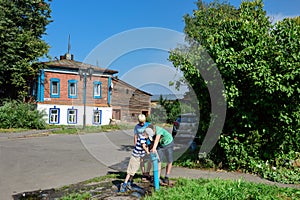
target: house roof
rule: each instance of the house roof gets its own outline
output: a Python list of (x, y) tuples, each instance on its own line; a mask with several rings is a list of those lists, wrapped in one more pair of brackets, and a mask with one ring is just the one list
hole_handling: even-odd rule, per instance
[(183, 99), (184, 97), (184, 95), (182, 94), (162, 94), (156, 95), (156, 94), (152, 96), (151, 99), (152, 102), (158, 102), (160, 98), (161, 95), (162, 97), (162, 98), (167, 100), (174, 101), (178, 99)]
[(101, 68), (97, 66), (92, 65), (85, 63), (73, 60), (67, 59), (60, 59), (62, 60), (57, 60), (46, 62), (41, 62), (48, 67), (55, 68), (77, 69), (76, 70), (82, 69), (93, 68), (95, 72), (99, 72), (107, 74), (114, 74), (118, 73), (118, 71), (105, 68)]
[(147, 95), (152, 96), (152, 94), (148, 93), (133, 86), (125, 82), (120, 79), (113, 77), (113, 81), (115, 81), (124, 84), (122, 85), (126, 85), (126, 86), (135, 90), (137, 90)]

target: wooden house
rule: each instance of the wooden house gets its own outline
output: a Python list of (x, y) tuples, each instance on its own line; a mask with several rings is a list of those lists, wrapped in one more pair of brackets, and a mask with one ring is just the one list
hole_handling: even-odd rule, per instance
[(151, 94), (141, 90), (121, 80), (116, 77), (115, 76), (112, 80), (113, 87), (112, 92), (111, 103), (113, 106), (113, 113), (112, 115), (114, 120), (129, 122), (136, 122), (137, 120), (137, 116), (141, 113), (146, 115), (147, 116), (150, 114), (151, 110)]

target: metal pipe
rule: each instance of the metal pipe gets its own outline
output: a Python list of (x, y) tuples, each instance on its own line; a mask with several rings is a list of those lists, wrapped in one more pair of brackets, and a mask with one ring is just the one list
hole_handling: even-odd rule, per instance
[(83, 96), (84, 106), (83, 121), (83, 128), (85, 131), (86, 125), (86, 86), (87, 82), (86, 77), (86, 73), (84, 73), (84, 92)]
[(153, 169), (154, 181), (154, 185), (155, 191), (158, 191), (160, 186), (159, 185), (159, 174), (158, 161), (158, 157), (157, 153), (155, 153), (151, 152), (150, 154), (153, 164)]

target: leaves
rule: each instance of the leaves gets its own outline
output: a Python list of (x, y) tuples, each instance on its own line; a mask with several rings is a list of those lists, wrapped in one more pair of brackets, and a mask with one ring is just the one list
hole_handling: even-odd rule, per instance
[[(300, 114), (299, 110), (300, 100), (299, 90), (300, 70), (300, 30), (299, 17), (292, 19), (285, 19), (273, 25), (263, 8), (263, 2), (259, 0), (243, 1), (238, 9), (229, 5), (215, 1), (209, 4), (198, 1), (198, 10), (194, 11), (192, 16), (186, 14), (185, 19), (186, 24), (185, 31), (187, 39), (190, 45), (182, 51), (190, 58), (185, 58), (178, 48), (170, 53), (170, 59), (176, 68), (180, 69), (195, 91), (198, 97), (202, 120), (208, 123), (211, 110), (210, 105), (211, 98), (207, 92), (208, 81), (204, 79), (194, 65), (198, 65), (208, 69), (208, 65), (204, 65), (205, 56), (201, 57), (201, 53), (194, 50), (198, 43), (202, 44), (200, 48), (205, 49), (219, 70), (225, 87), (225, 95), (227, 102), (226, 122), (223, 131), (223, 137), (229, 139), (222, 139), (219, 143), (225, 151), (225, 157), (224, 162), (235, 167), (248, 167), (244, 165), (250, 158), (261, 159), (273, 159), (276, 152), (287, 153), (292, 150), (300, 149), (299, 139)], [(205, 135), (205, 125), (199, 129)], [(234, 162), (232, 158), (236, 158), (241, 163)]]
[(20, 97), (20, 94), (27, 94), (27, 82), (38, 72), (38, 65), (32, 65), (38, 58), (47, 54), (49, 47), (47, 43), (41, 39), (46, 30), (46, 26), (52, 21), (49, 20), (51, 11), (50, 9), (50, 5), (43, 0), (0, 0), (0, 44), (1, 48), (0, 61), (0, 85), (2, 89), (2, 97), (8, 97), (13, 98)]

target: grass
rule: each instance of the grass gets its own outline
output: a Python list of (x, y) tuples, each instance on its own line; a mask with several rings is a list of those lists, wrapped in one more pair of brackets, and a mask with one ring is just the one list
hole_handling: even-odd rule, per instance
[(182, 200), (187, 199), (224, 200), (233, 199), (240, 200), (252, 199), (277, 200), (275, 199), (282, 200), (282, 199), (289, 200), (300, 199), (300, 190), (295, 189), (291, 188), (282, 188), (275, 186), (260, 184), (252, 183), (241, 180), (235, 180), (205, 179), (187, 179), (179, 178), (174, 187), (170, 188), (162, 188), (158, 191), (154, 193), (150, 196), (147, 196), (143, 199), (147, 200), (160, 199), (175, 199)]
[[(116, 125), (110, 125), (90, 126), (86, 126), (86, 127), (83, 131), (82, 126), (76, 126), (56, 125), (48, 125), (45, 130), (47, 130), (51, 131), (52, 134), (75, 134), (88, 133), (103, 132), (107, 132), (117, 130), (134, 129), (134, 127), (133, 125), (125, 124), (120, 124)], [(33, 129), (25, 129), (17, 128), (13, 128), (11, 129), (0, 129), (0, 133), (14, 133), (27, 131), (31, 131)]]
[(84, 128), (83, 130), (81, 126), (61, 126), (61, 128), (57, 130), (52, 131), (53, 134), (75, 134), (88, 133), (103, 132), (107, 132), (117, 130), (133, 129), (133, 126), (132, 126), (125, 124), (121, 124), (119, 125), (110, 125), (92, 126), (86, 126), (85, 130)]
[(13, 128), (9, 129), (4, 129), (0, 128), (0, 133), (12, 133), (25, 131), (32, 130), (30, 129), (20, 129), (22, 128), (17, 129)]
[[(248, 182), (242, 179), (236, 180), (210, 179), (192, 179), (180, 178), (171, 180), (175, 183), (173, 187), (160, 187), (160, 191), (151, 192), (151, 194), (144, 197), (141, 199), (147, 200), (174, 199), (183, 200), (187, 199), (212, 200), (245, 200), (249, 199), (274, 200), (293, 200), (300, 199), (300, 190), (294, 188), (280, 187), (272, 185), (268, 185), (259, 183)], [(92, 194), (87, 190), (81, 190), (81, 193), (72, 193), (59, 198), (61, 200), (69, 200), (67, 199), (78, 200), (93, 199)], [(125, 174), (112, 174), (88, 180), (84, 182), (86, 184), (94, 182), (99, 182), (104, 181), (107, 179), (111, 179), (115, 180), (118, 179), (123, 180)]]
[[(107, 132), (117, 130), (124, 130), (129, 129), (133, 130), (135, 125), (136, 124), (127, 124), (123, 123), (125, 124), (110, 125), (90, 126), (86, 126), (86, 127), (83, 131), (82, 126), (61, 125), (49, 125), (45, 128), (52, 131), (50, 132), (53, 134), (75, 134), (88, 133), (103, 132)], [(14, 128), (12, 129), (0, 129), (0, 133), (11, 133), (29, 131), (33, 129), (18, 129)], [(166, 126), (168, 125), (164, 124), (162, 125)]]
[(92, 196), (88, 193), (84, 193), (82, 194), (71, 194), (67, 196), (61, 198), (60, 200), (89, 200), (91, 197)]

